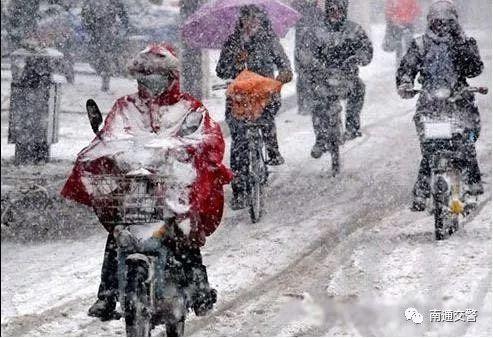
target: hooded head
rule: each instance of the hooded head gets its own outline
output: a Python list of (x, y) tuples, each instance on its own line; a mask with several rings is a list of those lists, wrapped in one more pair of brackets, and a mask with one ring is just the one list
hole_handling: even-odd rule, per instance
[(348, 13), (348, 0), (325, 0), (325, 10), (326, 18), (329, 24), (335, 26), (343, 24), (346, 21)]
[(240, 8), (240, 12), (238, 21), (237, 28), (240, 32), (242, 34), (249, 39), (261, 32), (272, 33), (271, 23), (265, 11), (262, 9), (254, 5), (245, 5)]
[(292, 7), (299, 12), (302, 16), (309, 12), (312, 9), (318, 7), (318, 1), (316, 0), (299, 0), (297, 1), (293, 1), (292, 3)]
[(439, 38), (447, 38), (456, 31), (459, 27), (459, 23), (457, 10), (452, 1), (444, 0), (440, 0), (435, 2), (431, 5), (427, 16), (428, 28), (429, 33)]
[(179, 86), (179, 61), (173, 48), (166, 44), (156, 44), (151, 44), (139, 53), (130, 63), (128, 67), (129, 73), (138, 81), (139, 91), (145, 91), (149, 97), (158, 97), (165, 93), (176, 91)]

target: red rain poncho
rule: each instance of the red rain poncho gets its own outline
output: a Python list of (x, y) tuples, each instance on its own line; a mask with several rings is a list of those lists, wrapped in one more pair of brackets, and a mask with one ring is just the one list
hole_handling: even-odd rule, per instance
[[(106, 119), (102, 129), (91, 143), (78, 154), (77, 160), (71, 174), (61, 192), (64, 197), (89, 206), (93, 206), (92, 190), (88, 179), (91, 175), (110, 174), (122, 174), (114, 153), (127, 152), (132, 160), (136, 160), (145, 148), (137, 146), (143, 140), (171, 145), (189, 157), (188, 161), (195, 170), (194, 177), (189, 194), (190, 238), (200, 245), (205, 244), (205, 237), (213, 233), (219, 225), (222, 217), (224, 201), (223, 185), (228, 184), (232, 179), (232, 172), (222, 164), (225, 145), (220, 126), (212, 120), (203, 104), (187, 94), (180, 93), (178, 79), (175, 79), (166, 92), (157, 97), (151, 97), (145, 89), (140, 87), (138, 93), (118, 99)], [(179, 136), (181, 126), (191, 113), (203, 115), (198, 130), (187, 136)], [(124, 145), (130, 145), (134, 149), (127, 149)], [(154, 47), (158, 51), (163, 47)]]
[(415, 22), (421, 14), (421, 8), (417, 0), (387, 0), (385, 10), (387, 19), (393, 23), (399, 25), (406, 25), (415, 23)]

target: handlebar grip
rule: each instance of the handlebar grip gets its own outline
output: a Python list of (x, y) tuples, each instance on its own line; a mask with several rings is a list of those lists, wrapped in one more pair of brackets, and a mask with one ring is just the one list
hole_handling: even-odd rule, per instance
[(217, 85), (213, 85), (211, 88), (213, 91), (218, 90), (227, 89), (228, 85), (229, 84), (215, 84)]
[(481, 95), (485, 95), (488, 94), (489, 90), (488, 87), (479, 87), (478, 89), (478, 93), (483, 94)]

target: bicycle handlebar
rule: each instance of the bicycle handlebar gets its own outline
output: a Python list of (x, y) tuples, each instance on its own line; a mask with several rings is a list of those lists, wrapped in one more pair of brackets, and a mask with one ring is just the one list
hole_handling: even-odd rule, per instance
[[(478, 93), (482, 95), (486, 95), (489, 91), (488, 87), (465, 87), (455, 95), (448, 98), (447, 100), (453, 102), (461, 98), (463, 94), (468, 93)], [(426, 91), (422, 89), (419, 89), (415, 88), (410, 91), (411, 92), (415, 95), (425, 93)]]
[(229, 86), (229, 84), (233, 82), (232, 80), (228, 80), (224, 83), (212, 85), (211, 90), (212, 88), (212, 91), (220, 90), (225, 89)]

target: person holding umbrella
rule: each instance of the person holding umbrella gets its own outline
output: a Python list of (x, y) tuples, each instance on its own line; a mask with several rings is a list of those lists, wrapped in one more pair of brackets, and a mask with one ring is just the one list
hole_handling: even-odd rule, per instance
[[(224, 43), (216, 69), (217, 76), (223, 79), (235, 79), (243, 70), (247, 69), (260, 75), (273, 78), (283, 83), (291, 82), (292, 74), (290, 63), (272, 27), (267, 13), (260, 7), (253, 5), (245, 5), (240, 8), (239, 17), (233, 32)], [(233, 117), (231, 113), (231, 102), (227, 99), (225, 115), (231, 134), (232, 140), (230, 156), (230, 164), (235, 176), (232, 184), (233, 194), (232, 209), (236, 210), (246, 208), (245, 191), (246, 183), (244, 174), (247, 170), (248, 166), (246, 131), (245, 125)], [(280, 165), (284, 163), (284, 159), (280, 153), (276, 134), (275, 117), (281, 106), (280, 96), (278, 94), (265, 109), (263, 115), (267, 122), (262, 131), (264, 136), (268, 157), (266, 164), (271, 165)], [(275, 78), (276, 69), (278, 73)]]

